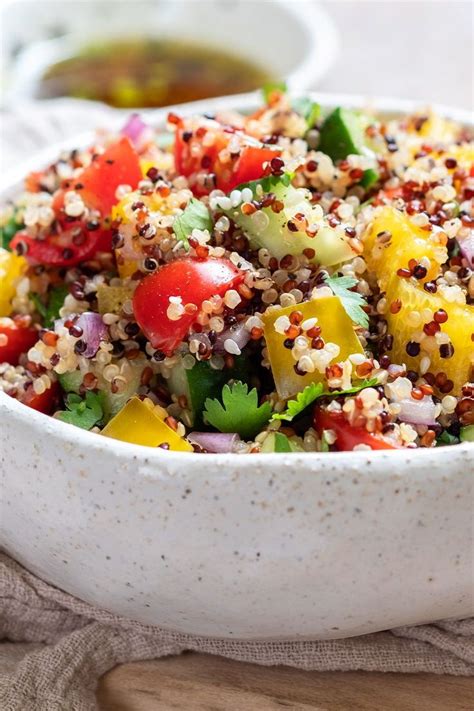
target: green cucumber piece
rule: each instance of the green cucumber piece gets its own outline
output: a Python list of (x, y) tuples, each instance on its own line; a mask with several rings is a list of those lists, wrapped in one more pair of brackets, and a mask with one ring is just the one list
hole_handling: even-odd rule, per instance
[(288, 452), (300, 452), (305, 451), (304, 449), (296, 437), (288, 438), (280, 432), (270, 432), (262, 444), (260, 451), (261, 453)]
[(62, 389), (66, 393), (71, 393), (71, 392), (79, 394), (79, 390), (83, 379), (83, 375), (80, 370), (75, 370), (58, 375), (58, 380)]
[(365, 144), (363, 123), (358, 115), (350, 110), (339, 107), (327, 116), (321, 128), (318, 149), (332, 158), (333, 161), (345, 159), (349, 155), (354, 154), (359, 155), (367, 152)]
[(223, 386), (232, 379), (248, 382), (250, 375), (249, 363), (246, 356), (237, 356), (233, 369), (214, 370), (207, 361), (197, 361), (192, 369), (185, 369), (181, 362), (174, 366), (170, 377), (166, 380), (171, 393), (178, 396), (184, 395), (187, 400), (193, 426), (204, 427), (203, 416), (204, 406), (207, 398), (219, 397)]
[[(372, 151), (368, 148), (365, 137), (365, 121), (363, 117), (352, 111), (339, 107), (334, 110), (325, 120), (321, 128), (318, 150), (328, 155), (334, 161), (343, 160), (349, 155), (373, 155)], [(368, 169), (359, 183), (367, 189), (377, 182), (379, 176), (376, 170)]]
[[(316, 208), (310, 203), (310, 192), (303, 188), (298, 189), (284, 181), (275, 182), (270, 186), (257, 181), (246, 185), (251, 189), (257, 199), (263, 195), (257, 191), (260, 184), (265, 192), (272, 192), (285, 207), (277, 214), (269, 208), (264, 208), (251, 215), (243, 215), (239, 207), (230, 209), (225, 212), (245, 233), (254, 249), (265, 248), (269, 251), (271, 256), (281, 259), (286, 255), (299, 255), (307, 248), (315, 249), (315, 256), (312, 261), (317, 262), (325, 266), (332, 266), (354, 258), (355, 254), (343, 230), (338, 231), (327, 225), (321, 225), (315, 238), (311, 238), (304, 232), (294, 232), (289, 230), (287, 226), (288, 221), (300, 212), (305, 216), (309, 224), (316, 221), (321, 224), (321, 218), (313, 217)], [(268, 219), (261, 218), (264, 214)]]
[(468, 425), (463, 427), (462, 427), (460, 431), (460, 438), (461, 442), (474, 442), (474, 425)]
[[(110, 389), (110, 384), (103, 377), (101, 373), (95, 373), (98, 380), (98, 390), (101, 394), (103, 398), (102, 402), (104, 414), (104, 422), (106, 423), (120, 411), (126, 403), (137, 391), (140, 386), (141, 375), (145, 366), (145, 361), (134, 361), (130, 362), (132, 368), (131, 376), (124, 391), (119, 393), (113, 393)], [(84, 374), (79, 370), (75, 370), (59, 375), (58, 380), (63, 390), (67, 393), (79, 393), (82, 383)]]

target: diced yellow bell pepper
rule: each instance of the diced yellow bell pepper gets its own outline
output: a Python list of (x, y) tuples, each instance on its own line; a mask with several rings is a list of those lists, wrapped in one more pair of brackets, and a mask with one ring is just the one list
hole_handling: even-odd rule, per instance
[(434, 158), (441, 158), (444, 164), (445, 158), (454, 158), (457, 162), (457, 166), (448, 170), (452, 173), (459, 167), (469, 170), (474, 163), (474, 144), (470, 143), (464, 143), (460, 145), (453, 144), (448, 146), (443, 152), (437, 151), (434, 152)]
[(328, 296), (319, 298), (282, 309), (273, 311), (268, 314), (263, 315), (264, 327), (264, 335), (270, 363), (278, 394), (283, 398), (289, 398), (302, 390), (312, 382), (319, 382), (325, 380), (325, 375), (318, 372), (308, 373), (301, 375), (297, 374), (294, 369), (296, 362), (292, 355), (291, 349), (285, 348), (284, 343), (288, 336), (277, 332), (274, 326), (276, 319), (282, 316), (290, 316), (293, 311), (300, 311), (303, 315), (303, 321), (312, 318), (317, 317), (317, 326), (321, 328), (321, 338), (327, 343), (336, 343), (340, 349), (340, 353), (331, 363), (346, 360), (351, 354), (364, 352), (360, 342), (356, 334), (351, 320), (345, 311), (339, 298), (335, 296)]
[[(393, 337), (393, 348), (388, 352), (393, 363), (405, 363), (408, 369), (419, 371), (421, 359), (426, 356), (430, 358), (429, 372), (435, 375), (442, 372), (453, 382), (453, 388), (450, 394), (459, 394), (463, 384), (471, 379), (474, 356), (474, 307), (445, 301), (439, 294), (430, 294), (410, 280), (398, 277), (390, 285), (387, 295), (389, 307), (386, 317), (389, 332)], [(440, 324), (440, 333), (447, 335), (454, 352), (448, 347), (440, 351), (440, 344), (433, 335), (427, 338), (423, 330), (424, 325), (433, 321), (433, 314), (442, 308), (448, 316), (447, 321)], [(422, 337), (420, 352), (412, 357), (408, 354), (406, 348), (409, 342), (419, 343)], [(401, 308), (396, 314), (391, 313), (390, 306), (394, 302)], [(450, 357), (441, 357), (443, 352)]]
[(455, 141), (459, 128), (456, 123), (442, 117), (435, 113), (431, 113), (427, 121), (423, 123), (422, 127), (419, 133), (425, 138), (437, 141), (446, 142), (451, 142)]
[[(414, 259), (418, 262), (424, 258), (428, 259), (426, 276), (419, 281), (423, 283), (434, 279), (441, 273), (441, 265), (447, 260), (447, 252), (446, 248), (447, 238), (444, 233), (437, 231), (428, 232), (412, 223), (408, 217), (394, 208), (388, 206), (383, 208), (375, 218), (368, 232), (364, 238), (364, 257), (368, 265), (369, 269), (376, 272), (381, 289), (385, 290), (390, 280), (395, 277), (398, 269), (408, 267), (410, 260)], [(385, 237), (388, 241), (376, 237), (382, 233), (391, 233)]]
[(155, 162), (152, 160), (141, 159), (140, 161), (140, 165), (143, 177), (146, 178), (147, 172), (151, 169), (149, 168), (155, 167)]
[(111, 313), (118, 314), (126, 301), (132, 298), (133, 294), (132, 290), (128, 287), (124, 286), (112, 286), (105, 284), (100, 284), (97, 289), (98, 309), (100, 314)]
[(175, 451), (193, 451), (193, 447), (164, 422), (162, 418), (157, 414), (152, 404), (148, 404), (137, 397), (132, 397), (116, 416), (112, 418), (102, 431), (102, 434), (108, 437), (135, 444), (153, 447), (157, 447), (165, 443), (169, 445), (169, 449)]
[(15, 288), (17, 280), (26, 270), (28, 266), (27, 262), (22, 256), (18, 256), (16, 253), (10, 252), (3, 248), (0, 248), (0, 317), (10, 316), (12, 310), (11, 301), (15, 294)]

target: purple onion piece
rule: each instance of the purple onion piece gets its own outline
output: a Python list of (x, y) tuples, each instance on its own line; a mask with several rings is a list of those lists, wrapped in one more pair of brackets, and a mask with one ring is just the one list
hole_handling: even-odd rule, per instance
[(242, 322), (218, 334), (215, 344), (215, 352), (220, 353), (225, 353), (224, 343), (228, 338), (234, 341), (241, 351), (247, 344), (250, 339), (250, 333)]
[(134, 145), (138, 144), (144, 133), (148, 128), (147, 124), (142, 120), (141, 116), (137, 113), (133, 113), (129, 118), (124, 126), (121, 131), (121, 135), (128, 137)]
[(472, 269), (474, 268), (474, 230), (471, 230), (469, 236), (463, 239), (457, 239), (458, 244), (462, 255), (468, 262), (468, 266)]
[(105, 340), (107, 333), (107, 328), (102, 319), (100, 314), (92, 312), (86, 312), (81, 314), (76, 323), (83, 331), (81, 339), (86, 345), (86, 350), (81, 354), (88, 358), (92, 358), (97, 353), (101, 340)]
[(397, 416), (401, 421), (413, 424), (432, 426), (437, 424), (435, 415), (436, 411), (436, 405), (430, 396), (426, 396), (421, 400), (416, 400), (412, 398), (407, 398), (402, 400), (398, 403), (401, 407), (400, 413)]
[(228, 453), (232, 452), (235, 444), (240, 439), (238, 433), (219, 433), (193, 432), (188, 435), (188, 440), (191, 444), (195, 444), (210, 453)]

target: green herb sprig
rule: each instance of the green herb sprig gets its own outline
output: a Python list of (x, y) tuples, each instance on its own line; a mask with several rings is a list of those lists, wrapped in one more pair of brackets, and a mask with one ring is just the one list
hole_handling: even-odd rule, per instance
[(259, 406), (257, 389), (248, 390), (248, 385), (236, 380), (231, 386), (225, 384), (222, 390), (221, 400), (207, 398), (205, 402), (204, 418), (211, 425), (221, 432), (236, 432), (244, 439), (252, 439), (263, 427), (269, 420), (271, 416), (271, 408), (270, 403), (266, 402)]

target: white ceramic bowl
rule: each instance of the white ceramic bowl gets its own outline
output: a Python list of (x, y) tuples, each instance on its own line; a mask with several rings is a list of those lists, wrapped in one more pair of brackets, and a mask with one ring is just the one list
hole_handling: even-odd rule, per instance
[[(398, 626), (473, 615), (473, 549), (474, 446), (469, 444), (437, 449), (314, 454), (206, 455), (166, 452), (106, 439), (44, 416), (0, 393), (0, 448), (2, 473), (1, 542), (6, 551), (43, 579), (95, 605), (141, 621), (191, 633), (247, 639), (338, 638)], [(317, 97), (323, 105), (362, 106), (362, 98)], [(395, 102), (376, 102), (385, 111), (409, 110), (412, 106)], [(249, 108), (227, 98), (209, 104)], [(453, 117), (466, 121), (463, 112), (447, 111)], [(35, 166), (55, 156), (50, 150)], [(161, 121), (163, 112), (153, 114)]]
[[(290, 88), (297, 91), (315, 87), (331, 66), (337, 54), (339, 39), (334, 24), (326, 10), (317, 3), (304, 0), (274, 0), (263, 2), (255, 0), (136, 0), (132, 3), (126, 0), (71, 0), (65, 3), (49, 0), (7, 0), (1, 10), (3, 55), (6, 88), (5, 101), (8, 105), (34, 98), (42, 75), (49, 66), (74, 55), (84, 47), (86, 36), (91, 43), (106, 37), (141, 36), (171, 38), (203, 44), (229, 51), (249, 59), (278, 77), (285, 78)], [(23, 49), (16, 53), (19, 44)]]

